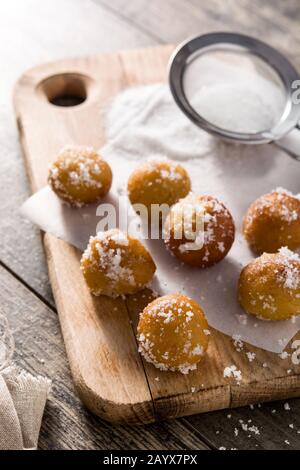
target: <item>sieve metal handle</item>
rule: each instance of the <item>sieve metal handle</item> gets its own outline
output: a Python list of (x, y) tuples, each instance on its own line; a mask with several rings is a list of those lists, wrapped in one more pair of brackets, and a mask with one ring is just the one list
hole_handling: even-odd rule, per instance
[[(269, 142), (272, 144), (289, 155), (289, 156), (298, 161), (300, 161), (300, 149), (298, 154), (294, 152), (294, 151), (290, 149), (285, 145), (281, 143), (280, 144), (280, 139), (279, 141), (275, 141)], [(300, 124), (298, 123), (295, 127), (296, 129), (300, 131)]]

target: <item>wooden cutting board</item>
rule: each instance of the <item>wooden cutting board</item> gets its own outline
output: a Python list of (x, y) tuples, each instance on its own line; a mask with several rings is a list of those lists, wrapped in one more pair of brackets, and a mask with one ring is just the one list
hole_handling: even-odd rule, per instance
[[(73, 247), (49, 234), (43, 236), (52, 286), (74, 382), (79, 395), (89, 409), (106, 420), (117, 423), (146, 423), (161, 419), (291, 397), (300, 396), (300, 366), (293, 365), (290, 357), (284, 360), (277, 355), (244, 344), (242, 350), (228, 337), (216, 331), (212, 332), (208, 353), (198, 369), (187, 375), (171, 372), (162, 372), (145, 362), (138, 353), (135, 336), (135, 330), (139, 313), (152, 295), (149, 290), (123, 300), (115, 300), (105, 297), (94, 298), (88, 291), (79, 268), (80, 252)], [(32, 189), (36, 191), (46, 184), (48, 164), (65, 144), (91, 145), (98, 148), (104, 144), (103, 111), (114, 96), (126, 87), (164, 81), (167, 77), (167, 63), (172, 49), (171, 45), (152, 49), (135, 50), (44, 64), (28, 71), (20, 79), (15, 87), (14, 102), (19, 134)], [(223, 376), (224, 368), (234, 364), (242, 372), (242, 380), (240, 384)], [(76, 106), (57, 106), (74, 100), (82, 103)], [(254, 361), (250, 363), (246, 353), (250, 351), (256, 354)]]

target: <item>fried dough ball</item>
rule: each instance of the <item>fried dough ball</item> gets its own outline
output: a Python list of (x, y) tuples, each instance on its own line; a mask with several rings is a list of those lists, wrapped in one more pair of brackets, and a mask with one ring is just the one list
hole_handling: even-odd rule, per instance
[(152, 157), (137, 167), (130, 176), (128, 182), (128, 195), (132, 204), (143, 204), (147, 209), (148, 218), (151, 219), (151, 204), (165, 204), (170, 206), (189, 193), (191, 186), (190, 178), (186, 170), (180, 164), (163, 157)]
[(300, 314), (300, 257), (285, 247), (280, 249), (278, 253), (272, 254), (263, 253), (263, 255), (249, 263), (242, 271), (240, 276), (238, 288), (238, 299), (241, 306), (248, 312), (262, 319), (271, 320), (283, 320)]
[(215, 264), (222, 260), (227, 254), (233, 244), (235, 233), (235, 228), (233, 219), (227, 208), (215, 198), (210, 196), (197, 196), (190, 193), (187, 197), (181, 200), (171, 208), (171, 210), (166, 219), (164, 227), (164, 240), (168, 250), (180, 260), (190, 265), (205, 268)]
[(245, 237), (253, 251), (259, 254), (265, 252), (274, 253), (283, 246), (287, 246), (291, 250), (297, 249), (300, 245), (300, 198), (281, 188), (280, 187), (268, 194), (262, 196), (252, 203), (248, 210), (243, 223), (243, 231)]
[(108, 192), (111, 186), (112, 180), (112, 172), (110, 167), (106, 161), (92, 148), (88, 147), (72, 146), (63, 148), (57, 158), (52, 164), (49, 169), (48, 182), (54, 192), (64, 201), (73, 206), (80, 207), (101, 200)]
[(152, 278), (156, 269), (155, 263), (149, 253), (140, 241), (124, 233), (117, 229), (113, 229), (105, 232), (98, 232), (96, 236), (90, 238), (88, 246), (82, 256), (80, 266), (90, 291), (95, 295), (105, 295), (113, 297), (135, 293), (143, 288)]
[(173, 293), (156, 299), (146, 306), (140, 316), (138, 327), (138, 333), (139, 351), (149, 363), (162, 370), (180, 371), (181, 373), (186, 374), (191, 370), (196, 369), (198, 363), (202, 358), (208, 346), (208, 341), (210, 332), (208, 328), (208, 323), (201, 307), (193, 300), (181, 294)]

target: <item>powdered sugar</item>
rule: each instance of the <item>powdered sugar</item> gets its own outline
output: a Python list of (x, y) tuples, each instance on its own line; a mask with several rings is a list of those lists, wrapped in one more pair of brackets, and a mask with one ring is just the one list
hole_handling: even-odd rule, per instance
[(224, 378), (228, 378), (233, 377), (239, 384), (242, 379), (242, 375), (241, 371), (237, 369), (236, 365), (232, 365), (224, 368), (223, 374)]
[(166, 164), (164, 168), (162, 168), (159, 172), (159, 177), (162, 179), (168, 179), (172, 181), (179, 180), (183, 179), (183, 175), (178, 170), (178, 165), (177, 163), (173, 161), (168, 159), (166, 156), (162, 155), (153, 155), (147, 159), (147, 164), (149, 167), (150, 172), (151, 170), (156, 169), (156, 165), (159, 164)]
[[(239, 85), (232, 84), (221, 84), (204, 87), (192, 97), (192, 103), (194, 108), (208, 121), (223, 129), (228, 129), (237, 132), (255, 132), (271, 128), (274, 123), (274, 117), (273, 110), (263, 96), (258, 94), (256, 90), (251, 89), (248, 84)], [(241, 109), (245, 111), (241, 120)]]
[(270, 71), (263, 62), (256, 63), (259, 59), (239, 54), (230, 55), (229, 51), (212, 51), (208, 53), (199, 55), (196, 60), (191, 60), (186, 68), (183, 78), (185, 93), (193, 108), (206, 120), (221, 128), (238, 132), (252, 133), (270, 129), (280, 118), (283, 112), (285, 104), (285, 96), (280, 84), (277, 80), (270, 79)]
[(285, 268), (283, 273), (279, 277), (280, 281), (284, 283), (283, 284), (285, 288), (294, 290), (300, 288), (300, 258), (298, 254), (291, 251), (286, 247), (282, 247), (279, 251), (280, 257), (280, 262), (282, 262)]
[(300, 218), (300, 208), (299, 195), (295, 195), (291, 192), (281, 187), (279, 187), (267, 194), (260, 197), (254, 204), (250, 209), (250, 213), (247, 214), (247, 218), (250, 223), (252, 222), (252, 214), (253, 210), (259, 214), (267, 214), (275, 220), (279, 219), (283, 222), (287, 222), (290, 224)]
[(249, 361), (250, 362), (254, 361), (254, 360), (256, 356), (257, 355), (253, 352), (248, 352), (250, 351), (246, 352), (247, 357)]
[(296, 194), (294, 194), (290, 191), (284, 188), (279, 186), (271, 192), (276, 192), (280, 194), (285, 194), (297, 199), (300, 200), (300, 193)]

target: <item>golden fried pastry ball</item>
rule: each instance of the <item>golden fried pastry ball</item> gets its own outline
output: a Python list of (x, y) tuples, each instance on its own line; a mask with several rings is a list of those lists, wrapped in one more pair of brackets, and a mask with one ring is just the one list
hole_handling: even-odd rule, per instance
[(185, 374), (197, 367), (197, 363), (201, 360), (208, 346), (208, 337), (210, 333), (207, 321), (201, 307), (193, 300), (181, 294), (175, 293), (158, 298), (148, 304), (141, 314), (138, 326), (138, 333), (139, 351), (148, 362), (152, 363), (156, 367), (162, 370), (180, 371), (181, 373)]
[(282, 188), (278, 188), (270, 193), (262, 196), (252, 203), (248, 210), (243, 223), (243, 229), (244, 235), (249, 244), (254, 251), (259, 254), (265, 252), (273, 253), (283, 246), (287, 246), (288, 248), (293, 250), (300, 247), (300, 197), (296, 196)]
[(227, 254), (233, 244), (235, 233), (235, 228), (233, 219), (227, 208), (215, 198), (210, 196), (197, 196), (190, 193), (187, 197), (181, 200), (171, 208), (171, 210), (166, 219), (164, 227), (164, 240), (169, 251), (182, 261), (193, 266), (204, 268), (215, 264), (222, 260)]
[(108, 192), (111, 186), (112, 180), (112, 172), (108, 164), (93, 148), (87, 147), (77, 147), (65, 147), (59, 154), (57, 158), (52, 164), (49, 170), (48, 182), (54, 192), (64, 201), (74, 206), (79, 207), (101, 200)]
[(300, 314), (300, 257), (285, 247), (280, 249), (278, 253), (274, 254), (264, 254), (251, 262), (242, 270), (239, 281), (238, 290), (238, 299), (241, 306), (248, 312), (262, 319), (271, 320), (283, 320)]
[(148, 160), (137, 167), (130, 176), (128, 182), (128, 195), (132, 204), (142, 204), (147, 208), (148, 214), (148, 218), (151, 219), (151, 204), (165, 204), (170, 206), (189, 193), (191, 186), (190, 178), (186, 170), (180, 164), (162, 157), (153, 157)]
[(100, 232), (95, 236), (90, 238), (88, 246), (82, 256), (80, 266), (90, 291), (95, 295), (107, 295), (113, 297), (135, 293), (143, 288), (152, 278), (156, 269), (155, 263), (149, 253), (140, 241), (124, 233), (117, 229), (113, 229), (105, 232)]

